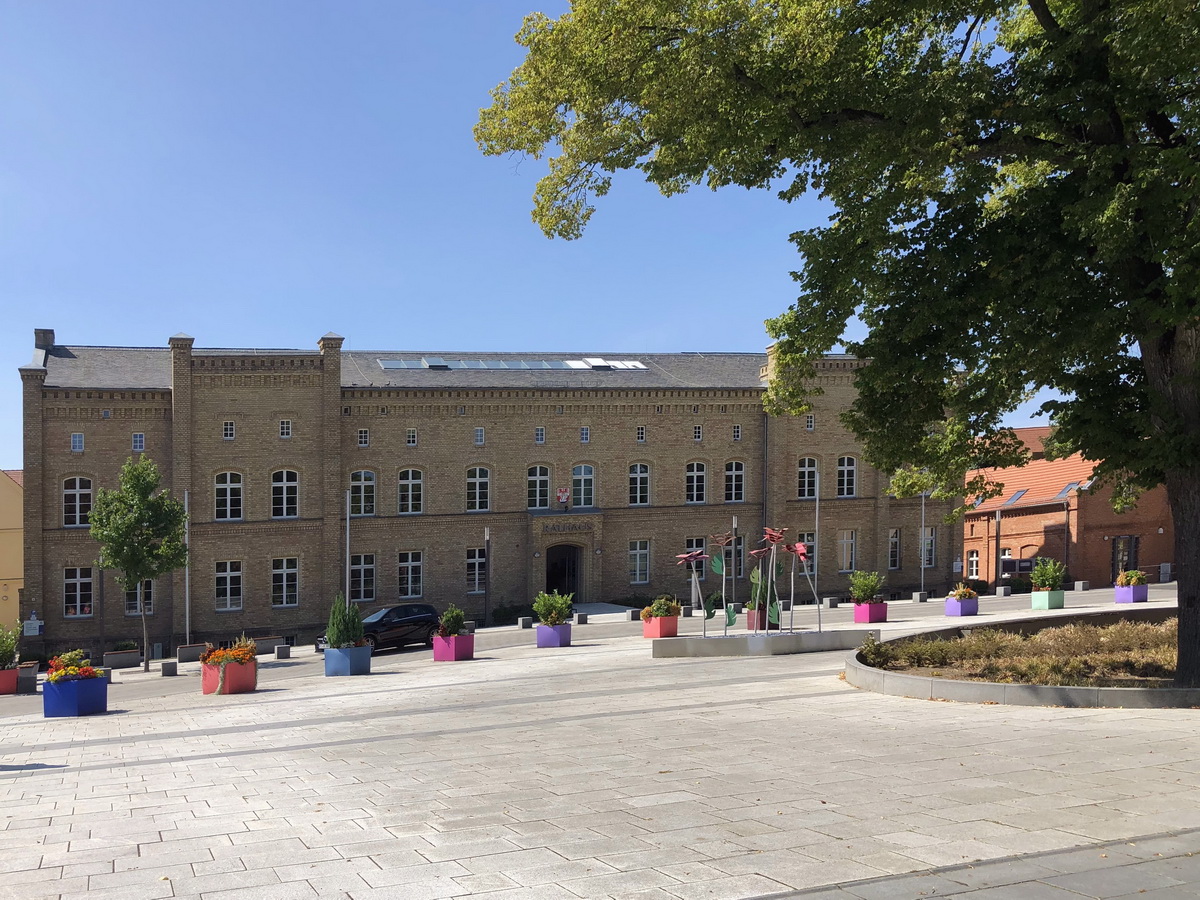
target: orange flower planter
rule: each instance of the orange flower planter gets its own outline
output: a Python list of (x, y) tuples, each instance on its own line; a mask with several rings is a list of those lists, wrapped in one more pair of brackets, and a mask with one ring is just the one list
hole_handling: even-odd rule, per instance
[(662, 638), (678, 636), (678, 616), (659, 616), (643, 620), (643, 635), (647, 638)]
[[(257, 688), (257, 661), (246, 663), (225, 663), (225, 682), (219, 693), (228, 694), (251, 692)], [(202, 694), (216, 694), (220, 685), (221, 665), (204, 663), (202, 667)]]

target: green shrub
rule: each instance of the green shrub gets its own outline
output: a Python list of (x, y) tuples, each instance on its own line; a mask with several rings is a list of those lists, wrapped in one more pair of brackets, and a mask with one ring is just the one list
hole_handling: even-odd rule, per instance
[(653, 602), (655, 598), (648, 595), (636, 594), (632, 594), (618, 600), (612, 601), (616, 604), (626, 606), (632, 608), (643, 609), (649, 606)]
[(139, 646), (135, 641), (126, 640), (117, 642), (114, 646), (114, 652), (137, 650)]
[(681, 606), (673, 596), (664, 594), (656, 598), (649, 606), (642, 609), (641, 618), (645, 622), (652, 618), (663, 617), (672, 617), (681, 615)]
[(465, 613), (452, 603), (441, 616), (437, 632), (438, 636), (445, 638), (446, 637), (456, 636), (461, 633), (465, 625)]
[(540, 592), (536, 597), (533, 603), (533, 610), (543, 625), (551, 626), (565, 623), (571, 616), (573, 594), (561, 595), (556, 590), (550, 593)]
[(515, 625), (519, 618), (534, 615), (532, 604), (515, 604), (511, 605), (501, 604), (493, 609), (491, 616), (491, 624), (499, 626), (504, 625)]
[(879, 572), (853, 571), (849, 576), (851, 598), (856, 604), (861, 603), (871, 602), (881, 589), (885, 579)]
[(1061, 589), (1065, 576), (1065, 567), (1061, 562), (1043, 557), (1038, 557), (1031, 573), (1030, 579), (1034, 588), (1041, 591), (1053, 591)]
[(326, 635), (328, 647), (339, 649), (360, 646), (364, 640), (361, 614), (356, 604), (347, 604), (340, 592), (335, 598), (330, 611)]
[(1124, 587), (1145, 585), (1147, 581), (1145, 574), (1139, 569), (1121, 571), (1116, 580), (1116, 585)]
[(9, 669), (15, 667), (18, 660), (18, 644), (21, 632), (19, 627), (7, 628), (0, 626), (0, 669)]
[(894, 663), (897, 658), (892, 644), (878, 641), (873, 634), (868, 633), (858, 651), (864, 664), (881, 669), (886, 668)]

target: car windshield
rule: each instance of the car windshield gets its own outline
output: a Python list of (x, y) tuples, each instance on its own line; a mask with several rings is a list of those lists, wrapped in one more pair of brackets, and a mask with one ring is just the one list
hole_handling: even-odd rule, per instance
[(362, 620), (364, 623), (373, 623), (382, 620), (391, 610), (390, 608), (386, 608), (377, 611), (366, 617)]

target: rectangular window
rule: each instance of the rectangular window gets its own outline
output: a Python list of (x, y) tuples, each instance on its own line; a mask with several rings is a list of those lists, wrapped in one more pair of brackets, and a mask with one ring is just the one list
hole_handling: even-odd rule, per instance
[(732, 437), (735, 442), (741, 441), (742, 437), (742, 427), (739, 423), (732, 426)]
[(929, 526), (924, 529), (922, 537), (922, 568), (931, 568), (936, 566), (936, 538), (937, 526)]
[(477, 446), (482, 446), (485, 442), (485, 427), (474, 427), (474, 444)]
[(375, 554), (352, 554), (350, 560), (350, 592), (349, 596), (351, 601), (373, 601), (375, 597)]
[(215, 564), (215, 586), (216, 610), (222, 611), (242, 610), (242, 570), (240, 561), (222, 561)]
[(84, 448), (84, 435), (81, 433), (71, 433), (70, 446), (72, 452), (83, 452)]
[(423, 588), (422, 583), (422, 551), (401, 551), (398, 555), (398, 596), (407, 598), (421, 597)]
[(980, 553), (976, 550), (971, 550), (967, 556), (967, 577), (970, 579), (978, 579), (980, 566)]
[(725, 546), (723, 549), (723, 556), (727, 575), (730, 570), (730, 566), (736, 564), (736, 568), (733, 574), (735, 578), (744, 578), (745, 556), (745, 545), (743, 536), (738, 536), (735, 540), (734, 544)]
[(838, 535), (838, 549), (839, 571), (844, 573), (854, 571), (856, 563), (856, 530), (839, 530)]
[(222, 435), (224, 440), (231, 440), (235, 439), (236, 431), (234, 421), (228, 420), (223, 422), (222, 429)]
[(807, 552), (807, 558), (799, 568), (811, 575), (816, 575), (817, 552), (816, 537), (815, 532), (798, 532), (796, 535), (797, 542), (805, 544)]
[(742, 462), (731, 462), (726, 464), (725, 473), (725, 503), (737, 503), (744, 502), (744, 486), (745, 468)]
[(486, 590), (487, 568), (486, 552), (485, 548), (468, 548), (467, 552), (467, 593), (482, 593)]
[(417, 428), (408, 428), (406, 432), (406, 446), (413, 447), (417, 446)]
[(132, 433), (132, 452), (144, 452), (145, 448), (145, 437), (144, 433)]
[[(140, 616), (137, 593), (136, 589), (125, 590), (125, 616)], [(153, 599), (152, 580), (148, 579), (142, 583), (142, 603), (145, 608), (146, 615), (152, 615), (154, 611), (153, 606)]]
[(888, 535), (888, 568), (892, 570), (896, 570), (901, 568), (901, 530), (898, 528), (890, 528)]
[(650, 546), (649, 540), (629, 540), (628, 551), (629, 584), (649, 584)]
[(693, 440), (698, 442), (703, 440), (703, 425), (693, 425)]
[(534, 432), (534, 438), (535, 444), (544, 444), (545, 442), (546, 430), (544, 426), (536, 426)]
[(298, 473), (291, 470), (280, 470), (272, 474), (272, 518), (293, 518), (298, 516)]
[[(706, 537), (690, 537), (685, 539), (685, 550), (689, 553), (696, 551), (705, 552), (706, 546)], [(707, 568), (705, 560), (700, 560), (688, 565), (689, 571), (693, 571), (697, 572), (700, 580), (705, 580)]]
[(806, 414), (805, 419), (805, 429), (811, 431), (815, 429), (815, 414)]
[(370, 443), (370, 438), (369, 429), (359, 429), (357, 433), (358, 434), (357, 443), (358, 447), (368, 447)]
[(272, 560), (272, 584), (271, 601), (273, 607), (294, 607), (298, 605), (298, 558), (278, 558)]
[(279, 438), (292, 438), (292, 424), (291, 420), (284, 419), (279, 421)]
[(638, 425), (636, 428), (636, 441), (643, 444), (646, 440), (646, 426), (642, 425)]
[(590, 442), (590, 426), (580, 426), (580, 442), (585, 444)]
[(83, 617), (92, 615), (92, 600), (93, 592), (92, 567), (72, 567), (64, 569), (63, 587), (64, 591), (64, 617)]

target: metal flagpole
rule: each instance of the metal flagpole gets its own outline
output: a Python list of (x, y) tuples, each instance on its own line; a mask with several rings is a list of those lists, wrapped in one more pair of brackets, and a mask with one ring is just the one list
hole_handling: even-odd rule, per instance
[(819, 518), (821, 486), (820, 471), (814, 473), (815, 479), (814, 543), (812, 558), (812, 566), (811, 581), (818, 612), (818, 632), (822, 631), (822, 603), (818, 590), (820, 541), (820, 522)]
[(790, 577), (790, 599), (789, 632), (794, 632), (795, 594), (795, 576), (797, 556), (793, 552), (792, 557), (792, 563)]
[(736, 589), (736, 572), (738, 560), (737, 547), (737, 534), (738, 520), (736, 514), (732, 518), (732, 541), (731, 545), (733, 549), (732, 553), (733, 561), (732, 572), (730, 575), (730, 592), (726, 607), (723, 611), (725, 613), (724, 636), (728, 635), (729, 616), (728, 611), (729, 607), (735, 603)]
[(925, 588), (926, 539), (925, 512), (926, 514), (926, 498), (927, 494), (923, 491), (921, 497), (921, 508), (920, 559), (920, 590), (923, 594)]
[(184, 576), (185, 580), (184, 589), (185, 617), (185, 643), (191, 644), (190, 633), (190, 524), (189, 501), (189, 491), (185, 489), (184, 494), (185, 521), (184, 526), (184, 540), (185, 548), (188, 552), (185, 558)]
[(351, 495), (351, 490), (346, 490), (346, 525), (345, 544), (346, 550), (345, 573), (345, 605), (348, 610), (350, 603), (350, 547)]

